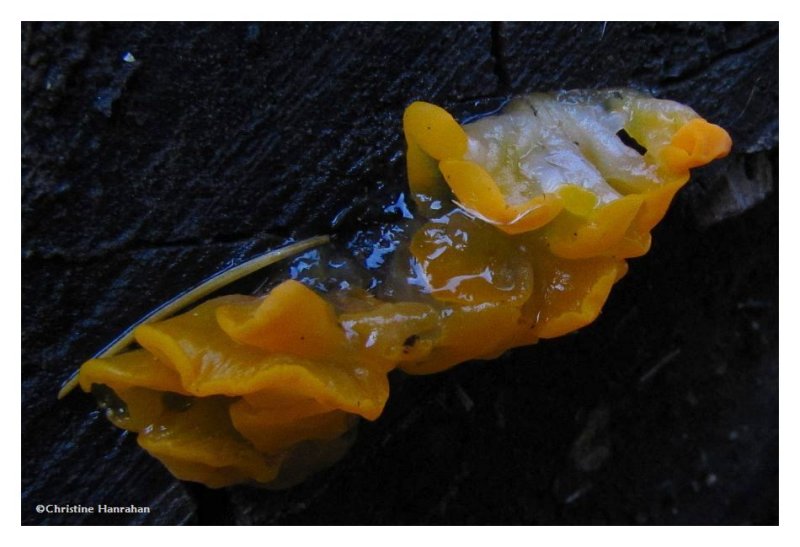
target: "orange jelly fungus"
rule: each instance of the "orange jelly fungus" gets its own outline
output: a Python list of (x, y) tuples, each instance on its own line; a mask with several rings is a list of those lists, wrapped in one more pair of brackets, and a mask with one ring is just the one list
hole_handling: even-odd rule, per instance
[(78, 374), (81, 387), (98, 395), (113, 424), (138, 434), (138, 443), (179, 478), (219, 487), (247, 481), (275, 488), (289, 486), (342, 457), (351, 443), (357, 418), (378, 419), (390, 394), (387, 374), (398, 367), (409, 374), (432, 374), (472, 359), (491, 359), (511, 348), (566, 334), (594, 322), (614, 285), (627, 271), (626, 259), (643, 255), (649, 250), (651, 229), (662, 219), (674, 195), (689, 180), (689, 170), (726, 155), (732, 146), (728, 134), (684, 106), (627, 90), (534, 94), (511, 101), (501, 112), (462, 126), (444, 109), (420, 101), (410, 105), (403, 116), (410, 190), (418, 211), (404, 263), (393, 263), (391, 280), (414, 278), (391, 302), (360, 290), (344, 289), (324, 295), (295, 280), (284, 281), (264, 296), (225, 296), (208, 301), (181, 315), (138, 327), (133, 333), (140, 348), (85, 363)]

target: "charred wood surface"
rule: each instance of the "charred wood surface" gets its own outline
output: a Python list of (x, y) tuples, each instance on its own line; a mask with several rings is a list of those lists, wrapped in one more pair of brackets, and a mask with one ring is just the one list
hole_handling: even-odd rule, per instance
[[(467, 24), (125, 24), (27, 23), (22, 25), (22, 210), (23, 214), (22, 519), (26, 524), (333, 524), (776, 523), (778, 499), (778, 176), (778, 24), (471, 23)], [(177, 481), (97, 411), (93, 399), (77, 392), (57, 402), (57, 388), (80, 363), (151, 308), (224, 266), (287, 240), (324, 233), (347, 235), (386, 217), (380, 207), (403, 191), (405, 180), (401, 116), (407, 103), (421, 98), (465, 115), (516, 93), (563, 88), (631, 86), (686, 103), (731, 132), (735, 145), (732, 157), (696, 175), (655, 234), (651, 254), (632, 261), (630, 274), (616, 288), (599, 320), (579, 333), (429, 377), (392, 376), (392, 395), (378, 422), (361, 424), (357, 443), (339, 465), (284, 493), (239, 487), (214, 491)], [(36, 504), (149, 505), (146, 515), (37, 514)]]

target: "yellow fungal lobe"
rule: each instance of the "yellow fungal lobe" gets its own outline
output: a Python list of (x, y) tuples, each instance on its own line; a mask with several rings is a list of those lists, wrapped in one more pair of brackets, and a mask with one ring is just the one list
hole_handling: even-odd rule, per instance
[(462, 157), (466, 151), (467, 145), (467, 136), (463, 129), (447, 111), (433, 104), (422, 102), (413, 102), (406, 110), (403, 117), (404, 129), (406, 137), (409, 142), (415, 142), (423, 152), (438, 160)]
[(727, 155), (732, 144), (728, 134), (687, 107), (626, 90), (536, 94), (514, 100), (500, 113), (461, 126), (445, 109), (421, 101), (410, 104), (403, 117), (409, 183), (418, 218), (403, 236), (408, 247), (383, 272), (384, 298), (345, 284), (325, 294), (289, 278), (262, 296), (226, 296), (209, 300), (182, 314), (140, 326), (132, 332), (141, 349), (90, 360), (81, 367), (78, 380), (83, 390), (95, 392), (113, 424), (138, 434), (139, 445), (165, 464), (176, 477), (218, 487), (247, 481), (270, 487), (287, 487), (344, 456), (359, 417), (377, 420), (389, 399), (388, 374), (398, 368), (411, 375), (440, 372), (470, 359), (493, 359), (508, 349), (571, 333), (595, 321), (615, 284), (628, 272), (626, 259), (646, 254), (651, 244), (651, 230), (664, 216), (675, 195), (689, 179), (689, 170)]

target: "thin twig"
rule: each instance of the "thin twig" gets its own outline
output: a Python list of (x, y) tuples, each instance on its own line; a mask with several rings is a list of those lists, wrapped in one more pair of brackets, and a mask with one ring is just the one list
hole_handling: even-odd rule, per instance
[[(241, 264), (220, 271), (193, 288), (178, 295), (156, 308), (129, 327), (120, 335), (93, 357), (96, 358), (105, 358), (114, 356), (129, 346), (134, 340), (134, 330), (141, 325), (162, 320), (171, 316), (217, 290), (270, 265), (309, 249), (329, 242), (329, 236), (317, 236), (266, 253)], [(62, 386), (58, 394), (59, 400), (71, 392), (78, 384), (78, 370), (76, 370)]]

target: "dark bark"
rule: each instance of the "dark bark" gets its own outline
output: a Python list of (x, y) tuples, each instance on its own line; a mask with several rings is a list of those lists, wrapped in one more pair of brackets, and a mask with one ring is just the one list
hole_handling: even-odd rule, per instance
[[(24, 523), (356, 523), (777, 523), (778, 429), (777, 292), (778, 24), (51, 24), (22, 25), (22, 210), (23, 214), (22, 515)], [(292, 490), (274, 493), (242, 486), (216, 491), (178, 482), (101, 416), (90, 398), (77, 394), (56, 402), (57, 387), (80, 363), (149, 309), (222, 267), (286, 240), (334, 231), (341, 239), (386, 218), (380, 207), (395, 198), (405, 185), (401, 118), (404, 107), (415, 98), (438, 103), (462, 115), (490, 107), (509, 94), (558, 88), (632, 86), (683, 102), (733, 133), (736, 153), (716, 167), (699, 171), (655, 233), (652, 253), (634, 262), (597, 322), (577, 334), (511, 352), (496, 361), (470, 363), (431, 378), (393, 375), (391, 400), (380, 421), (361, 424), (358, 441), (342, 463)], [(146, 516), (37, 515), (34, 506), (49, 503), (150, 505)]]

